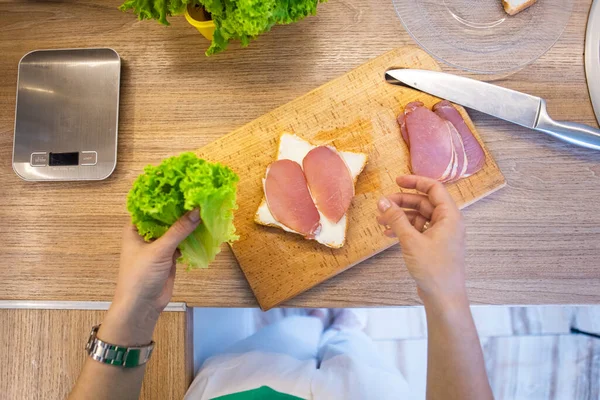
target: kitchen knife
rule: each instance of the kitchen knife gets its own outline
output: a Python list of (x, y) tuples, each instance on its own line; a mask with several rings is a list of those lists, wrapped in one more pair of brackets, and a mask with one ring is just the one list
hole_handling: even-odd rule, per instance
[(600, 150), (600, 130), (586, 125), (572, 122), (554, 121), (547, 113), (545, 100), (541, 98), (491, 84), (472, 79), (435, 71), (412, 69), (395, 69), (386, 72), (385, 77), (388, 83), (405, 85), (464, 106), (528, 128), (540, 131), (570, 143), (591, 149)]

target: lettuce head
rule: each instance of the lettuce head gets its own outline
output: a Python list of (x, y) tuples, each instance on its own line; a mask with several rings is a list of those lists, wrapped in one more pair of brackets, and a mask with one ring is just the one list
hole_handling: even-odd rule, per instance
[(289, 24), (301, 20), (310, 15), (315, 15), (317, 11), (317, 4), (327, 0), (197, 0), (211, 15), (216, 27), (211, 45), (206, 52), (207, 57), (225, 50), (230, 42), (238, 39), (244, 47), (248, 45), (252, 39), (265, 32), (270, 31), (273, 26), (279, 24)]
[(169, 25), (167, 17), (183, 14), (188, 5), (201, 5), (210, 14), (215, 26), (215, 30), (211, 44), (205, 54), (209, 56), (224, 51), (232, 41), (239, 40), (243, 46), (248, 46), (251, 40), (263, 33), (270, 31), (273, 26), (294, 23), (316, 13), (318, 4), (327, 0), (126, 0), (120, 7), (121, 11), (133, 10), (140, 20), (149, 19), (154, 19), (165, 25)]
[(186, 212), (196, 208), (200, 209), (201, 223), (179, 246), (182, 255), (178, 261), (188, 265), (188, 269), (197, 268), (206, 268), (219, 252), (221, 244), (225, 242), (232, 242), (238, 239), (233, 222), (233, 210), (237, 209), (236, 198), (237, 183), (240, 179), (231, 169), (218, 163), (211, 163), (199, 158), (193, 153), (184, 153), (178, 156), (166, 159), (158, 166), (149, 165), (144, 169), (144, 173), (137, 178), (127, 197), (127, 208), (131, 215), (133, 224), (137, 227), (139, 234), (149, 241), (160, 237)]

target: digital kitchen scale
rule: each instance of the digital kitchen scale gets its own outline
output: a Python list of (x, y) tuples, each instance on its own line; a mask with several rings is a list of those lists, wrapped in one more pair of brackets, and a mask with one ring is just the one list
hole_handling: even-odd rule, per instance
[(115, 169), (117, 158), (118, 117), (121, 57), (113, 50), (106, 48), (90, 49), (38, 50), (27, 54), (19, 61), (13, 155), (13, 170), (24, 180), (37, 181), (101, 180), (107, 178)]

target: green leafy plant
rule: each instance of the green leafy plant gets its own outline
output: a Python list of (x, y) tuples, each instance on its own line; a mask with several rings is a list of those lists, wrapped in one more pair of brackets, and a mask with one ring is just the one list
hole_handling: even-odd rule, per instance
[(232, 242), (238, 239), (233, 222), (233, 210), (237, 209), (236, 198), (237, 183), (240, 178), (229, 168), (217, 163), (211, 163), (201, 159), (192, 153), (184, 153), (178, 156), (166, 159), (158, 166), (148, 165), (134, 183), (127, 197), (127, 208), (138, 231), (147, 241), (161, 237), (185, 212), (196, 208), (200, 209), (201, 223), (192, 234), (179, 245), (181, 256), (179, 261), (188, 265), (188, 269), (195, 268), (206, 268), (219, 252), (221, 244), (225, 242)]
[(124, 11), (131, 9), (141, 19), (155, 19), (168, 26), (167, 17), (182, 14), (189, 3), (203, 6), (211, 15), (216, 27), (211, 45), (205, 53), (209, 56), (225, 50), (230, 42), (234, 40), (240, 40), (243, 46), (247, 46), (251, 40), (262, 33), (269, 31), (275, 24), (289, 24), (300, 20), (310, 15), (315, 15), (319, 3), (327, 0), (128, 0), (119, 8)]
[(165, 25), (170, 25), (166, 17), (183, 14), (188, 4), (197, 4), (197, 0), (127, 0), (118, 8), (122, 11), (133, 10), (140, 20), (150, 19), (154, 19)]

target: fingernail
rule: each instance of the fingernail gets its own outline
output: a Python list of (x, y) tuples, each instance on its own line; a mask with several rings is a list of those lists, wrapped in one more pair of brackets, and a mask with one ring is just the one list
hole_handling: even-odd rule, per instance
[(385, 197), (382, 197), (378, 202), (378, 207), (379, 211), (383, 213), (384, 212), (388, 210), (391, 206), (390, 200)]
[(199, 209), (195, 208), (197, 209), (194, 209), (188, 213), (188, 218), (191, 222), (196, 223), (200, 221)]

